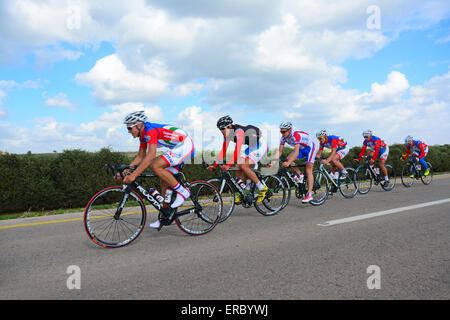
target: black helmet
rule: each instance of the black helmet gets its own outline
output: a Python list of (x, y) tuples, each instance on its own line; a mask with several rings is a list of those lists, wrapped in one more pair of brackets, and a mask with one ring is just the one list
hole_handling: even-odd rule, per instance
[(221, 130), (225, 129), (227, 127), (232, 124), (233, 124), (233, 120), (232, 119), (228, 114), (227, 116), (221, 117), (217, 122), (217, 127)]

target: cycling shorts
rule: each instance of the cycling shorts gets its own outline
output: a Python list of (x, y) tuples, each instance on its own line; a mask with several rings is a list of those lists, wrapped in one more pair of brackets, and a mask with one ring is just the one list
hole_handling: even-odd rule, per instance
[(192, 138), (188, 136), (184, 141), (184, 142), (162, 155), (161, 158), (167, 163), (168, 167), (175, 167), (183, 163), (188, 159), (194, 156), (194, 144)]
[(345, 147), (341, 149), (336, 151), (336, 152), (339, 156), (339, 159), (342, 160), (349, 152), (350, 151), (348, 146), (345, 146)]
[(306, 157), (306, 162), (309, 163), (314, 163), (317, 151), (317, 149), (314, 142), (312, 142), (312, 145), (305, 148), (299, 150), (299, 154), (297, 158), (300, 159)]
[(267, 154), (268, 150), (268, 145), (266, 141), (262, 138), (260, 136), (258, 143), (252, 147), (248, 146), (244, 151), (241, 151), (240, 159), (242, 159), (237, 163), (243, 163), (246, 159), (250, 159), (252, 163), (252, 164), (256, 164)]

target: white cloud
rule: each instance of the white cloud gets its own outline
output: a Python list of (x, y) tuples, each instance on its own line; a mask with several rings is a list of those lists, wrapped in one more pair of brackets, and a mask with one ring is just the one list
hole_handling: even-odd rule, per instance
[(67, 95), (64, 93), (60, 93), (55, 96), (47, 99), (46, 99), (45, 103), (47, 106), (54, 107), (66, 108), (70, 110), (74, 110), (76, 108), (68, 99)]

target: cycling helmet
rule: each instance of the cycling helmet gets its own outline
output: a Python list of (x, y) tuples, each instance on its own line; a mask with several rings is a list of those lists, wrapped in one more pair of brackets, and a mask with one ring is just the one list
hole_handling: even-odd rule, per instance
[(363, 137), (368, 137), (372, 136), (373, 133), (372, 130), (368, 129), (369, 130), (366, 130), (362, 133)]
[(144, 123), (148, 121), (148, 119), (144, 112), (145, 111), (137, 111), (129, 114), (125, 117), (123, 123), (126, 124), (140, 122), (144, 122)]
[(290, 122), (282, 122), (280, 125), (280, 129), (292, 129), (292, 123)]
[(328, 136), (328, 131), (327, 133), (326, 129), (324, 129), (320, 130), (320, 131), (316, 133), (316, 137), (318, 138), (326, 136)]
[(413, 137), (410, 135), (408, 135), (405, 139), (405, 144), (408, 144), (413, 141)]
[(230, 125), (234, 123), (233, 122), (232, 118), (228, 115), (227, 116), (221, 117), (217, 122), (217, 129), (218, 127), (221, 131)]

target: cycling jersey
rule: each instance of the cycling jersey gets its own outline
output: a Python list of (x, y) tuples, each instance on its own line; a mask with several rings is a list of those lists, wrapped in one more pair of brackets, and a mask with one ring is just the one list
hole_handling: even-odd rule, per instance
[(386, 157), (387, 159), (386, 151), (387, 149), (388, 151), (387, 144), (378, 137), (374, 136), (373, 135), (371, 141), (368, 141), (368, 143), (365, 139), (363, 142), (363, 147), (359, 155), (359, 161), (365, 153), (368, 147), (374, 150), (373, 158), (371, 159), (375, 161), (379, 155), (383, 155), (383, 158)]
[(146, 122), (144, 131), (140, 138), (140, 148), (146, 149), (149, 144), (157, 144), (157, 147), (165, 147), (170, 149), (168, 151), (160, 157), (167, 163), (168, 167), (176, 167), (182, 164), (186, 160), (194, 156), (194, 144), (192, 139), (187, 132), (179, 128), (169, 125), (152, 123)]
[(287, 138), (282, 137), (280, 143), (280, 145), (285, 145), (286, 143), (294, 148), (296, 145), (300, 145), (300, 150), (306, 148), (311, 147), (315, 144), (314, 143), (309, 134), (306, 133), (301, 131), (293, 131), (289, 137)]
[(413, 154), (415, 151), (418, 155), (419, 153), (419, 159), (421, 159), (425, 157), (428, 151), (428, 146), (424, 143), (418, 140), (413, 140), (414, 144), (415, 145), (411, 146), (408, 143), (406, 146), (406, 151), (404, 157), (405, 158), (409, 155), (412, 150)]
[(140, 148), (145, 148), (146, 150), (148, 144), (157, 144), (157, 147), (165, 147), (171, 149), (175, 149), (178, 145), (182, 144), (189, 135), (186, 131), (170, 125), (164, 124), (158, 124), (154, 123), (146, 122), (144, 131), (140, 137)]
[[(232, 166), (236, 161), (241, 152), (242, 145), (247, 145), (248, 147), (246, 151), (250, 151), (252, 153), (260, 148), (264, 149), (267, 144), (261, 143), (262, 139), (260, 129), (254, 126), (250, 125), (246, 126), (242, 126), (237, 124), (233, 124), (230, 132), (227, 137), (224, 138), (223, 147), (217, 158), (220, 161), (224, 159), (226, 153), (227, 145), (232, 140), (236, 145), (235, 150), (232, 157), (228, 163), (228, 166)], [(255, 157), (258, 161), (263, 157)], [(217, 161), (213, 165), (218, 166)], [(253, 162), (256, 159), (252, 158)], [(268, 152), (266, 151), (264, 154)]]
[(343, 149), (347, 146), (347, 143), (344, 138), (334, 135), (331, 135), (327, 136), (327, 141), (324, 143), (320, 143), (320, 149), (318, 150), (322, 150), (325, 148), (331, 149), (336, 148), (338, 152), (339, 151)]

